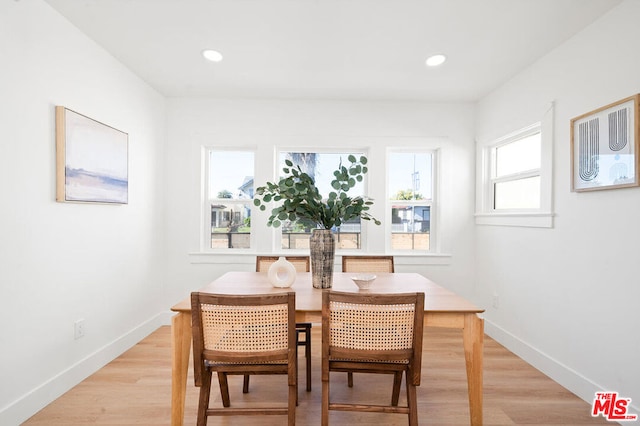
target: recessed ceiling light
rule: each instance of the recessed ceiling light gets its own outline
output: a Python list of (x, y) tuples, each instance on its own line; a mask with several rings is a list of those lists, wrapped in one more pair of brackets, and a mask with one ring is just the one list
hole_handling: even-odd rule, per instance
[(202, 51), (202, 54), (204, 58), (212, 62), (220, 62), (223, 58), (222, 54), (220, 52), (213, 50), (208, 49)]
[(446, 56), (441, 54), (437, 54), (431, 56), (427, 58), (426, 63), (426, 65), (430, 67), (434, 67), (440, 65), (446, 61)]

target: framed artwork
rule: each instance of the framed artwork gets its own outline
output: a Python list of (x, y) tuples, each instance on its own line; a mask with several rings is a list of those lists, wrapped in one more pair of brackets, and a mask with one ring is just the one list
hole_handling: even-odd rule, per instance
[(576, 192), (639, 186), (638, 170), (640, 165), (638, 153), (640, 145), (639, 109), (640, 93), (582, 115), (571, 120), (571, 161), (572, 175), (571, 190)]
[(61, 106), (56, 106), (56, 149), (57, 171), (56, 202), (78, 202), (128, 204), (128, 134)]

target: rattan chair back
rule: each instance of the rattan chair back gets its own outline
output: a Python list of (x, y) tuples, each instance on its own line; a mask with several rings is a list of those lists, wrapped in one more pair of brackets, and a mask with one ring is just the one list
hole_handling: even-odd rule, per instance
[[(409, 425), (417, 425), (417, 400), (415, 387), (420, 385), (424, 310), (424, 293), (386, 294), (368, 294), (327, 291), (323, 293), (322, 330), (322, 379), (323, 385), (322, 408), (322, 424), (327, 426), (329, 410), (399, 413), (409, 415)], [(330, 371), (388, 374), (395, 374), (391, 402), (389, 406), (329, 402)], [(406, 376), (407, 390), (407, 406), (398, 406), (398, 399), (403, 372)]]
[[(295, 423), (295, 408), (297, 396), (297, 354), (295, 320), (295, 292), (255, 295), (223, 295), (195, 292), (191, 294), (194, 373), (195, 385), (201, 387), (198, 414), (198, 425), (206, 425), (207, 417), (213, 415), (226, 415), (289, 414), (289, 424)], [(230, 407), (226, 375), (231, 374), (288, 374), (289, 400), (286, 408), (274, 407), (222, 409), (209, 408), (209, 402), (212, 372), (217, 372), (221, 390), (223, 406)]]
[[(286, 260), (293, 264), (297, 272), (310, 272), (310, 261), (309, 256), (285, 256)], [(270, 266), (280, 258), (277, 256), (256, 256), (256, 272), (268, 272)]]
[(364, 273), (387, 272), (394, 273), (394, 256), (356, 256), (344, 255), (342, 258), (342, 271), (345, 272)]

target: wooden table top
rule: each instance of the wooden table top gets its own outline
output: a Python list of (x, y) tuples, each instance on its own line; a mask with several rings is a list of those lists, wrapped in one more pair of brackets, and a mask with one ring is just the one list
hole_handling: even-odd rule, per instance
[[(359, 290), (355, 283), (351, 280), (352, 273), (334, 272), (332, 290), (348, 292), (389, 293), (425, 292), (425, 312), (465, 312), (480, 313), (485, 311), (462, 297), (438, 285), (418, 273), (376, 273), (377, 277), (369, 290)], [(311, 282), (311, 273), (297, 273), (295, 283), (289, 288), (276, 288), (271, 285), (265, 272), (228, 272), (198, 291), (222, 294), (262, 294), (292, 291), (296, 291), (296, 312), (322, 312), (322, 289), (313, 288)], [(175, 312), (191, 312), (190, 298), (188, 297), (171, 308)]]

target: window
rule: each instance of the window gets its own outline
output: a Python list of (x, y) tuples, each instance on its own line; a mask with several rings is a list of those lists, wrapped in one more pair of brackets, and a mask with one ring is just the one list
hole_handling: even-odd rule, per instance
[[(353, 155), (357, 157), (365, 155), (361, 152), (305, 152), (283, 151), (279, 154), (278, 172), (282, 170), (287, 159), (293, 162), (294, 166), (300, 166), (301, 170), (310, 175), (315, 181), (321, 195), (326, 199), (332, 190), (330, 182), (334, 179), (333, 172), (342, 164), (349, 165), (348, 156)], [(312, 230), (296, 221), (284, 220), (281, 227), (281, 243), (280, 248), (285, 250), (308, 249), (310, 236)], [(340, 227), (333, 228), (336, 244), (336, 249), (362, 249), (362, 230), (360, 218), (343, 223)], [(364, 195), (364, 182), (360, 182), (347, 193), (351, 196)]]
[(206, 184), (204, 209), (205, 227), (205, 246), (209, 249), (251, 249), (251, 211), (253, 194), (254, 162), (254, 152), (246, 151), (215, 149), (207, 149), (205, 158), (206, 166)]
[(434, 194), (434, 152), (390, 152), (388, 158), (388, 210), (391, 214), (390, 239), (390, 247), (392, 251), (431, 251), (432, 244), (431, 235)]
[(552, 227), (551, 200), (551, 163), (552, 107), (545, 114), (546, 118), (542, 121), (485, 144), (480, 144), (477, 206), (476, 223), (484, 225), (495, 225), (541, 227)]
[(491, 186), (492, 190), (492, 202), (494, 210), (531, 209), (540, 209), (540, 177), (541, 155), (541, 136), (540, 131), (537, 127), (532, 129), (532, 133), (526, 132), (495, 146), (491, 148), (492, 168)]
[(358, 218), (344, 222), (332, 229), (335, 237), (337, 254), (395, 254), (409, 264), (418, 260), (409, 257), (423, 257), (418, 262), (432, 264), (447, 264), (449, 254), (439, 251), (447, 247), (449, 239), (437, 233), (441, 222), (438, 184), (441, 171), (441, 150), (446, 156), (447, 144), (441, 139), (368, 138), (335, 143), (332, 147), (319, 147), (287, 145), (283, 148), (267, 143), (257, 145), (217, 146), (203, 146), (201, 153), (202, 176), (199, 241), (201, 260), (207, 263), (245, 262), (244, 256), (260, 254), (308, 254), (312, 228), (295, 220), (280, 219), (281, 225), (275, 228), (267, 225), (273, 208), (280, 204), (271, 200), (264, 210), (255, 206), (254, 190), (268, 182), (279, 181), (287, 159), (313, 177), (320, 193), (326, 199), (333, 191), (334, 171), (341, 165), (350, 166), (349, 156), (367, 158), (368, 173), (346, 192), (348, 196), (365, 196), (373, 201), (368, 213), (380, 221), (380, 225)]

